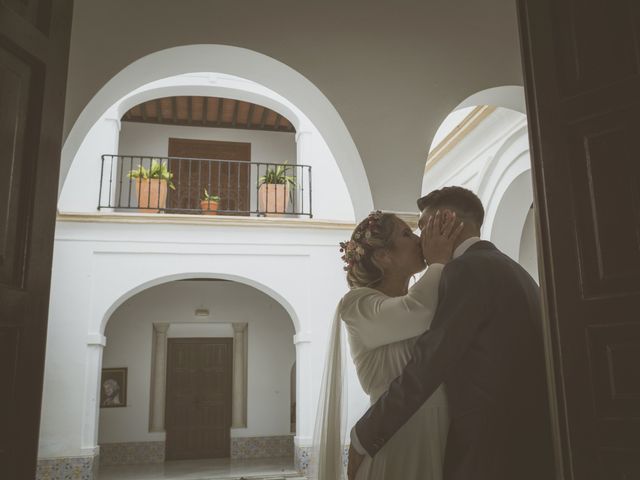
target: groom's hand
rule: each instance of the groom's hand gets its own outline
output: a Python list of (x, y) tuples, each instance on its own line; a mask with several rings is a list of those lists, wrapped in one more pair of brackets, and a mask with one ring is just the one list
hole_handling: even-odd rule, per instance
[(355, 480), (357, 472), (359, 468), (365, 457), (366, 456), (359, 454), (351, 445), (348, 454), (348, 469), (347, 467), (348, 480)]

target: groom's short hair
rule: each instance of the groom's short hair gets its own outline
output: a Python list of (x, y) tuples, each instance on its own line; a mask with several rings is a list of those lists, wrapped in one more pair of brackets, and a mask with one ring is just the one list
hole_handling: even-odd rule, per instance
[(471, 191), (458, 186), (450, 186), (433, 191), (417, 200), (418, 208), (422, 211), (427, 208), (431, 210), (436, 210), (446, 208), (453, 210), (461, 217), (473, 220), (479, 228), (482, 224), (484, 219), (484, 209), (481, 200)]

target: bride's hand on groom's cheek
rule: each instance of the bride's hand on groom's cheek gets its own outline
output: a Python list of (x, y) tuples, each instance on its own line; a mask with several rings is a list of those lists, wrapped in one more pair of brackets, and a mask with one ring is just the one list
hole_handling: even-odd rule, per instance
[(429, 218), (425, 227), (421, 233), (421, 242), (423, 254), (427, 264), (438, 263), (447, 263), (452, 257), (455, 243), (464, 227), (464, 223), (458, 221), (455, 212), (446, 210), (443, 212), (437, 211), (435, 215)]
[(348, 480), (355, 480), (357, 472), (359, 468), (365, 457), (357, 452), (351, 445), (348, 454), (348, 463), (347, 472)]

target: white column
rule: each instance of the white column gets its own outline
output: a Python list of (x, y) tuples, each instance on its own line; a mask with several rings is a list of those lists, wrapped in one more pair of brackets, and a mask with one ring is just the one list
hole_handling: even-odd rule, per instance
[[(102, 176), (101, 191), (102, 196), (101, 205), (106, 205), (110, 203), (117, 206), (118, 200), (116, 197), (118, 193), (119, 178), (118, 175), (123, 175), (124, 168), (119, 166), (119, 159), (112, 157), (106, 157), (101, 165), (101, 172)], [(106, 138), (112, 138), (110, 149), (99, 154), (118, 155), (119, 137), (121, 126), (121, 122), (119, 118), (104, 118), (105, 128), (112, 135), (107, 135)], [(115, 208), (103, 208), (101, 212), (113, 212)], [(105, 145), (104, 148), (110, 148)]]
[(155, 432), (163, 432), (165, 428), (164, 422), (165, 410), (166, 382), (167, 333), (170, 324), (166, 323), (153, 323), (154, 345), (153, 380), (152, 392), (151, 411), (151, 420), (150, 431)]
[(233, 323), (232, 326), (234, 331), (233, 352), (233, 378), (232, 401), (232, 428), (241, 428), (246, 427), (246, 360), (247, 354), (246, 349), (247, 341), (246, 337), (247, 323)]
[[(298, 184), (298, 188), (295, 197), (295, 204), (298, 211), (304, 210), (304, 212), (310, 212), (310, 206), (309, 201), (310, 197), (310, 187), (311, 185), (307, 169), (300, 168), (296, 168), (296, 173)], [(313, 165), (312, 150), (312, 144), (313, 134), (309, 131), (298, 131), (295, 136), (296, 144), (296, 162), (300, 165)]]
[(313, 382), (319, 383), (320, 380), (310, 373), (312, 370), (313, 355), (311, 342), (312, 336), (310, 332), (301, 332), (293, 336), (293, 340), (296, 347), (296, 386), (297, 390), (296, 411), (296, 445), (303, 447), (310, 445), (312, 440), (315, 418), (315, 406), (318, 400), (313, 398)]
[(87, 350), (85, 376), (85, 395), (81, 447), (81, 451), (95, 455), (98, 453), (98, 432), (100, 388), (101, 370), (103, 350), (106, 345), (106, 337), (98, 333), (90, 334), (87, 339)]

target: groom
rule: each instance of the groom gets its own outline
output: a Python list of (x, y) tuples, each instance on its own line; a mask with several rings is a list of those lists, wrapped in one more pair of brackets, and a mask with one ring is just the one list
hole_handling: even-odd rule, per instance
[(539, 290), (535, 282), (525, 270), (490, 243), (479, 238), (484, 212), (481, 202), (475, 194), (460, 187), (445, 187), (417, 200), (421, 212), (420, 229), (439, 211), (445, 216), (454, 213), (465, 225), (456, 243), (453, 258), (443, 270), (439, 292), (439, 304), (430, 329), (418, 339), (413, 351), (413, 356), (401, 375), (392, 382), (387, 391), (354, 426), (349, 457), (349, 478), (353, 479), (365, 455), (374, 456), (394, 434), (419, 408), (441, 383), (445, 384), (448, 397), (450, 420), (444, 463), (444, 480), (551, 480), (555, 478), (552, 451), (541, 321)]

